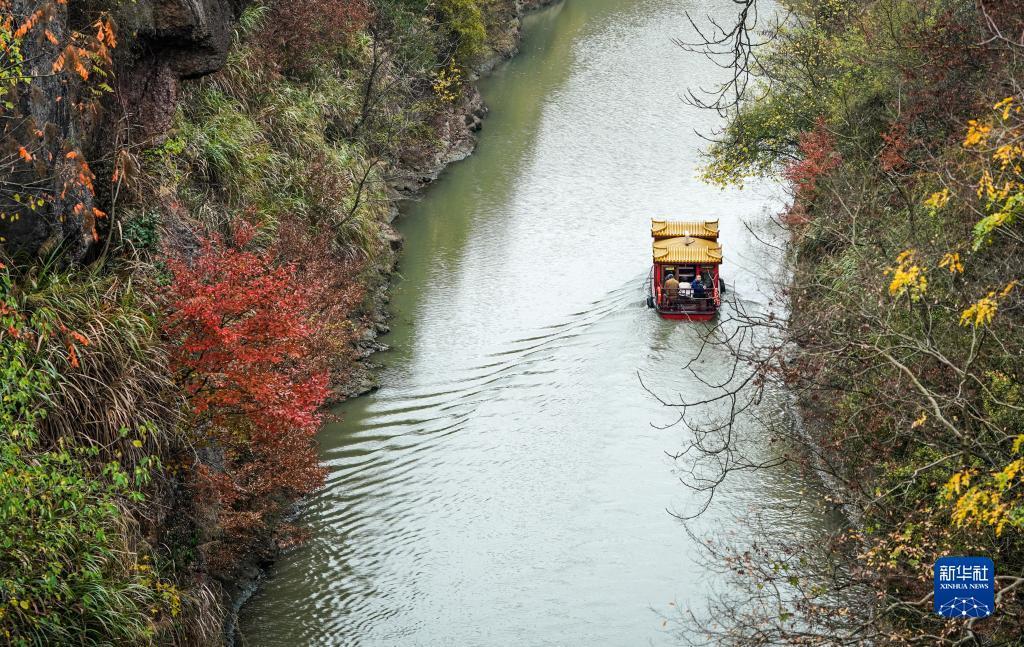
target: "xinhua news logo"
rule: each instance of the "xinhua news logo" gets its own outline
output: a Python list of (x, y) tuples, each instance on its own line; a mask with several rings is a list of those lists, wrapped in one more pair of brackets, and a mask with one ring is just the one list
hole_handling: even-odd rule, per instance
[(944, 557), (937, 560), (934, 566), (934, 611), (940, 615), (947, 617), (969, 617), (980, 618), (990, 616), (995, 609), (994, 564), (991, 559), (984, 557)]

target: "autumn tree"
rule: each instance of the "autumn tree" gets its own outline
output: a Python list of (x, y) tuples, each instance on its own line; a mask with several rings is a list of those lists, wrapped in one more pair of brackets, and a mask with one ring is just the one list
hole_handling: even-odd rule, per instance
[(317, 460), (314, 439), (323, 419), (320, 410), (327, 396), (328, 372), (316, 362), (317, 352), (311, 343), (315, 336), (311, 308), (315, 287), (299, 281), (293, 265), (274, 265), (272, 252), (247, 249), (253, 234), (243, 226), (230, 245), (215, 239), (207, 239), (193, 263), (180, 260), (168, 262), (173, 279), (166, 300), (167, 314), (163, 329), (170, 343), (173, 367), (186, 391), (203, 442), (224, 453), (223, 470), (202, 467), (199, 487), (208, 488), (221, 500), (221, 524), (230, 533), (248, 533), (262, 528), (284, 503), (314, 490), (322, 483), (324, 473)]
[[(684, 617), (711, 644), (1015, 644), (1024, 630), (1021, 592), (1024, 588), (1024, 391), (1021, 276), (1024, 214), (1024, 96), (1021, 91), (1024, 20), (1014, 2), (846, 1), (795, 4), (760, 52), (736, 55), (737, 78), (758, 81), (726, 108), (731, 121), (708, 151), (706, 179), (728, 183), (763, 175), (787, 181), (790, 202), (777, 223), (788, 238), (789, 273), (777, 286), (777, 300), (762, 308), (736, 301), (705, 339), (706, 348), (720, 347), (734, 357), (734, 378), (704, 401), (665, 399), (689, 426), (687, 445), (679, 454), (687, 483), (710, 499), (732, 473), (795, 466), (825, 489), (821, 497), (838, 512), (835, 526), (813, 538), (771, 536), (714, 545), (710, 555), (743, 594), (712, 602), (709, 617)], [(996, 614), (987, 619), (944, 619), (932, 611), (932, 566), (939, 555), (986, 554), (996, 561)], [(754, 0), (743, 0), (734, 35), (747, 28)], [(752, 437), (737, 420), (762, 419)], [(763, 402), (774, 402), (782, 413), (763, 414)], [(692, 363), (695, 379), (708, 378)]]

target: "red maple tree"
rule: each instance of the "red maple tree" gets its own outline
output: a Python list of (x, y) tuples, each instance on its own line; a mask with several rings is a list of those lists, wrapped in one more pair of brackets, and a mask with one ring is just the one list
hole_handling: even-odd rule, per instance
[(800, 134), (798, 138), (799, 159), (788, 164), (783, 170), (783, 175), (795, 188), (798, 198), (809, 198), (817, 188), (817, 181), (824, 175), (838, 167), (842, 161), (842, 156), (836, 149), (834, 136), (827, 129), (823, 120), (819, 119), (814, 129)]
[(314, 437), (322, 422), (321, 408), (328, 395), (328, 374), (312, 342), (317, 336), (310, 305), (320, 287), (299, 279), (294, 264), (274, 264), (274, 252), (246, 250), (252, 238), (252, 229), (242, 226), (230, 247), (217, 239), (206, 239), (193, 263), (173, 259), (167, 264), (174, 278), (165, 299), (167, 312), (163, 330), (170, 341), (172, 366), (184, 386), (198, 425), (224, 453), (224, 470), (200, 469), (201, 487), (210, 489), (219, 498), (221, 526), (230, 533), (261, 527), (266, 516), (279, 510), (283, 501), (309, 493), (321, 485), (325, 474), (316, 456)]

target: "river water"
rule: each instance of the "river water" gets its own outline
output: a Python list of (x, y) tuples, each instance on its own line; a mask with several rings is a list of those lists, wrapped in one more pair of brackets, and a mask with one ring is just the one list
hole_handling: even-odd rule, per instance
[[(685, 441), (686, 427), (657, 428), (677, 417), (642, 387), (639, 379), (663, 394), (703, 394), (702, 386), (681, 368), (699, 341), (703, 325), (662, 321), (645, 307), (642, 283), (650, 264), (650, 217), (720, 218), (725, 252), (723, 275), (736, 297), (749, 307), (766, 308), (780, 252), (747, 233), (779, 206), (770, 186), (721, 191), (696, 180), (700, 137), (717, 124), (717, 116), (688, 107), (680, 98), (687, 87), (710, 83), (722, 73), (706, 60), (672, 45), (672, 37), (692, 37), (684, 12), (730, 18), (731, 0), (571, 0), (528, 17), (521, 54), (481, 84), (490, 111), (475, 155), (451, 168), (400, 221), (407, 242), (392, 303), (394, 316), (378, 392), (345, 404), (319, 438), (331, 476), (301, 517), (312, 538), (276, 564), (263, 588), (242, 611), (243, 644), (276, 647), (303, 645), (432, 646), (618, 646), (675, 643), (658, 614), (678, 607), (698, 609), (722, 584), (697, 556), (692, 539), (669, 511), (691, 511), (698, 497), (679, 482), (678, 466), (667, 457)], [(695, 531), (728, 531), (741, 540), (751, 533), (740, 517), (753, 507), (767, 513), (772, 526), (796, 534), (821, 522), (802, 502), (798, 478), (761, 473), (737, 481), (693, 527)], [(701, 361), (710, 375), (728, 372), (729, 357), (711, 352)]]

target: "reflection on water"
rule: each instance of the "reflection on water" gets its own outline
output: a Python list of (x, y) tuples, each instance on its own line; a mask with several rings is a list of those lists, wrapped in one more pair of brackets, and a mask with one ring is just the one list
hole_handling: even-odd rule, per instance
[[(572, 0), (529, 18), (522, 54), (483, 84), (491, 110), (476, 154), (450, 171), (402, 220), (407, 247), (393, 301), (395, 316), (379, 392), (339, 407), (340, 421), (322, 432), (323, 457), (331, 469), (327, 485), (303, 514), (312, 539), (277, 563), (263, 589), (242, 612), (246, 645), (631, 645), (669, 642), (655, 612), (670, 601), (698, 605), (717, 583), (693, 556), (691, 540), (666, 510), (686, 509), (695, 495), (681, 486), (667, 453), (679, 448), (686, 428), (657, 429), (676, 417), (641, 387), (637, 377), (667, 393), (700, 394), (702, 386), (681, 369), (699, 338), (701, 326), (661, 321), (644, 307), (642, 286), (649, 264), (648, 220), (653, 217), (721, 218), (726, 257), (723, 274), (741, 298), (756, 307), (774, 261), (744, 229), (743, 221), (758, 221), (772, 200), (767, 190), (719, 191), (696, 181), (698, 135), (714, 126), (714, 116), (687, 108), (679, 98), (685, 87), (709, 82), (720, 72), (705, 60), (672, 46), (671, 37), (686, 36), (688, 3), (674, 0)], [(695, 530), (731, 528), (743, 536), (734, 514), (750, 506), (781, 509), (776, 523), (799, 527), (808, 521), (783, 505), (800, 500), (791, 483), (754, 475), (718, 502)], [(729, 357), (712, 353), (701, 358), (709, 374), (729, 371)], [(733, 2), (699, 3), (699, 12), (725, 16)]]

